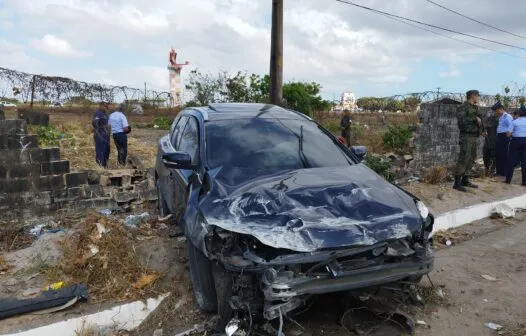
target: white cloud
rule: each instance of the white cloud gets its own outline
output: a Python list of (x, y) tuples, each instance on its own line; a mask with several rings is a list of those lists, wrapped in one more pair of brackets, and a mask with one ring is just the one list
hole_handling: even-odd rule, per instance
[(439, 73), (439, 77), (443, 78), (454, 77), (459, 77), (460, 75), (460, 71), (455, 67), (453, 67), (448, 70), (449, 71), (444, 71)]
[(42, 39), (38, 40), (34, 40), (30, 41), (31, 45), (38, 50), (46, 53), (52, 55), (62, 57), (83, 57), (90, 56), (90, 53), (84, 51), (76, 50), (67, 40), (63, 39), (51, 34), (46, 34)]

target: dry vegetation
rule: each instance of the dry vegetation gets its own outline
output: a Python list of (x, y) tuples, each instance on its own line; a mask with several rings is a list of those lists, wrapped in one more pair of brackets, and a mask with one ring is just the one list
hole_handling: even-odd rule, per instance
[(126, 229), (121, 222), (91, 213), (87, 216), (86, 220), (73, 235), (63, 242), (61, 248), (63, 256), (56, 270), (48, 273), (56, 279), (49, 279), (55, 281), (61, 280), (70, 283), (86, 283), (90, 291), (90, 301), (97, 302), (111, 300), (128, 300), (151, 296), (154, 292), (154, 283), (160, 275), (141, 264), (136, 248), (132, 233)]

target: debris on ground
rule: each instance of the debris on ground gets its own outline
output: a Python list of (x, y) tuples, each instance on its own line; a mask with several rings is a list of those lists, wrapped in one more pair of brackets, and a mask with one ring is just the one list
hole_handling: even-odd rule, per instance
[(498, 279), (490, 275), (485, 274), (481, 274), (481, 277), (485, 279), (485, 280), (492, 281), (497, 281)]
[(123, 300), (130, 300), (145, 297), (152, 289), (152, 285), (158, 277), (156, 273), (140, 263), (137, 248), (133, 236), (118, 220), (91, 213), (87, 218), (80, 230), (72, 234), (62, 246), (63, 257), (59, 267), (59, 275), (68, 282), (82, 282), (87, 284), (90, 289), (91, 300), (99, 302), (112, 299)]
[(415, 323), (408, 315), (398, 311), (387, 312), (370, 309), (369, 307), (360, 307), (348, 310), (341, 318), (341, 325), (351, 333), (355, 332), (356, 334), (372, 336), (377, 335), (397, 335), (407, 333), (413, 335)]
[(436, 232), (433, 237), (434, 247), (438, 247), (443, 246), (449, 247), (471, 239), (471, 235), (468, 233), (461, 230), (451, 229), (449, 230)]
[(109, 209), (102, 209), (104, 210), (100, 210), (98, 213), (107, 217), (111, 215), (112, 213), (113, 212)]
[(502, 219), (510, 218), (514, 218), (515, 216), (515, 209), (512, 208), (504, 203), (500, 203), (492, 210), (492, 214), (491, 218), (504, 218)]
[(149, 212), (145, 212), (139, 215), (130, 215), (126, 217), (125, 221), (124, 221), (126, 226), (136, 228), (141, 226), (141, 224), (146, 223), (150, 218)]
[(88, 298), (88, 290), (86, 286), (82, 284), (78, 284), (56, 290), (48, 290), (40, 293), (40, 289), (33, 289), (32, 291), (40, 294), (39, 296), (28, 299), (23, 299), (11, 298), (0, 300), (0, 319), (31, 312), (40, 311), (44, 313), (61, 310), (66, 308), (74, 304), (79, 301), (86, 301)]
[(501, 325), (491, 322), (489, 322), (484, 324), (485, 326), (486, 327), (492, 330), (493, 330), (497, 331), (502, 329), (503, 327)]

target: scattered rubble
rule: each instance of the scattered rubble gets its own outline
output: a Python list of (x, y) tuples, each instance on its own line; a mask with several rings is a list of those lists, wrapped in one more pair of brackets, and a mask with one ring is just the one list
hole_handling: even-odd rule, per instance
[(515, 209), (512, 208), (504, 203), (500, 203), (493, 209), (491, 218), (505, 218), (503, 219), (510, 218), (514, 218), (515, 216)]

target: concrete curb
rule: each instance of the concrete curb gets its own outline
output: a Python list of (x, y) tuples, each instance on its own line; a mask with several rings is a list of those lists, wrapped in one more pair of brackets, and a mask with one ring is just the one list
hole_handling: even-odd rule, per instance
[(115, 327), (122, 330), (132, 330), (141, 324), (150, 313), (154, 311), (159, 305), (170, 294), (165, 294), (155, 298), (146, 300), (146, 303), (142, 301), (137, 301), (119, 306), (100, 312), (67, 320), (17, 333), (5, 335), (7, 336), (54, 336), (58, 335), (69, 336), (75, 336), (84, 328), (108, 328)]
[(443, 213), (436, 216), (433, 233), (459, 227), (491, 216), (493, 211), (498, 204), (504, 204), (514, 209), (526, 207), (526, 194), (512, 198), (489, 202), (482, 203), (464, 208)]

